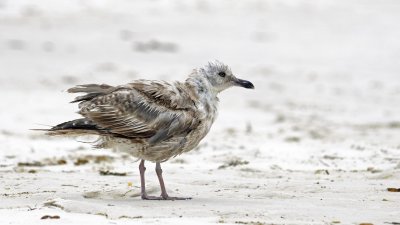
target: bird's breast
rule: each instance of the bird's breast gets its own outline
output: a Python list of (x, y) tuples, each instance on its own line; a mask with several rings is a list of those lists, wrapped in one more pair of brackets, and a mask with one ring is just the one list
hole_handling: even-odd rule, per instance
[(209, 131), (217, 116), (218, 112), (217, 107), (218, 102), (217, 101), (213, 101), (207, 100), (209, 101), (201, 101), (201, 104), (198, 104), (197, 106), (200, 123), (197, 128), (193, 131), (191, 135), (193, 139), (194, 140), (195, 140), (193, 144), (197, 145), (207, 134)]

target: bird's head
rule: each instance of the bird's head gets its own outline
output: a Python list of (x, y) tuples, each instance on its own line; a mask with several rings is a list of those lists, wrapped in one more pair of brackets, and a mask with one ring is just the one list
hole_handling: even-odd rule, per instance
[(232, 72), (228, 66), (218, 61), (214, 61), (209, 63), (204, 67), (200, 69), (201, 73), (205, 76), (208, 81), (213, 89), (218, 93), (226, 89), (231, 87), (236, 86), (242, 87), (250, 89), (254, 89), (254, 85), (251, 82), (237, 78), (234, 76)]

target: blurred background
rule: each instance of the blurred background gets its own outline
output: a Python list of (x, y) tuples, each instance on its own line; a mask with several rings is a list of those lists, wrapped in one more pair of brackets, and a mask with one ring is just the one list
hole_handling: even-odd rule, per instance
[[(91, 154), (90, 146), (70, 140), (47, 138), (28, 129), (41, 128), (76, 118), (77, 106), (67, 103), (75, 97), (64, 91), (77, 84), (92, 83), (122, 84), (138, 79), (184, 80), (192, 69), (204, 66), (210, 61), (219, 60), (229, 65), (236, 76), (254, 82), (255, 90), (233, 88), (221, 93), (219, 117), (211, 131), (197, 151), (181, 156), (183, 161), (197, 163), (182, 165), (189, 171), (206, 171), (233, 165), (226, 162), (230, 158), (240, 166), (234, 170), (243, 177), (257, 177), (274, 172), (304, 171), (319, 174), (321, 170), (337, 170), (351, 172), (345, 176), (353, 177), (351, 171), (361, 171), (366, 174), (391, 171), (391, 177), (399, 176), (400, 156), (400, 2), (396, 0), (321, 0), (317, 1), (307, 0), (136, 0), (0, 0), (0, 140), (2, 144), (0, 151), (0, 169), (15, 172), (15, 165), (21, 162), (40, 160), (55, 156), (75, 159), (78, 154)], [(198, 163), (199, 156), (207, 165)], [(68, 167), (61, 167), (65, 170), (75, 170)], [(177, 167), (169, 163), (170, 169)], [(119, 166), (117, 159), (114, 168)], [(58, 170), (51, 166), (50, 171)]]
[(300, 120), (307, 118), (311, 120), (323, 119), (334, 124), (363, 125), (389, 125), (399, 120), (400, 72), (400, 25), (398, 24), (400, 5), (397, 1), (330, 1), (290, 0), (212, 1), (202, 0), (190, 1), (172, 0), (135, 1), (79, 0), (59, 0), (23, 1), (0, 0), (0, 67), (1, 129), (25, 132), (37, 123), (51, 125), (74, 116), (75, 107), (65, 103), (73, 98), (62, 91), (77, 84), (88, 83), (100, 83), (121, 84), (137, 79), (183, 80), (195, 68), (217, 59), (229, 65), (237, 76), (250, 80), (256, 85), (256, 91), (240, 90), (230, 90), (222, 94), (221, 109), (227, 111), (222, 113), (218, 123), (232, 123), (239, 126), (250, 122), (250, 118), (229, 117), (229, 111), (250, 111), (264, 123), (256, 123), (263, 130), (276, 118), (291, 117)]

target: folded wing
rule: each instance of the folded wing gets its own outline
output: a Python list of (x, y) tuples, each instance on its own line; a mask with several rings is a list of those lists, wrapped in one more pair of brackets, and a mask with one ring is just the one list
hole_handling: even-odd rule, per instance
[(184, 85), (180, 83), (170, 84), (165, 82), (157, 81), (140, 80), (126, 85), (114, 87), (106, 85), (83, 85), (67, 90), (72, 93), (81, 92), (87, 93), (85, 95), (77, 97), (74, 102), (79, 102), (80, 114), (94, 123), (99, 127), (108, 131), (112, 134), (128, 138), (147, 138), (150, 144), (154, 144), (162, 141), (174, 136), (185, 135), (195, 128), (199, 123), (197, 116), (195, 103), (185, 91)]

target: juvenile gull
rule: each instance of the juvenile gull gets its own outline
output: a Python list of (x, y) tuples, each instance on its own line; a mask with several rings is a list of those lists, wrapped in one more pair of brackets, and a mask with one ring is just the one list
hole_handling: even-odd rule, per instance
[[(166, 161), (171, 158), (194, 149), (209, 131), (217, 115), (218, 94), (229, 87), (236, 86), (253, 89), (253, 84), (248, 81), (236, 78), (232, 73), (229, 67), (220, 62), (216, 61), (201, 68), (195, 69), (184, 82), (169, 83), (164, 81), (146, 80), (138, 80), (124, 85), (116, 86), (93, 84), (80, 85), (67, 90), (71, 93), (85, 93), (75, 98), (73, 103), (79, 102), (79, 113), (83, 118), (70, 121), (55, 126), (48, 131), (48, 135), (83, 135), (92, 134), (99, 135), (99, 140), (95, 145), (100, 148), (109, 148), (127, 153), (141, 160), (139, 167), (141, 182), (141, 198), (148, 200), (183, 200), (188, 198), (170, 197), (167, 193), (163, 179), (160, 163)], [(148, 196), (145, 189), (145, 160), (156, 163), (156, 173), (158, 177), (161, 189), (161, 196)]]

